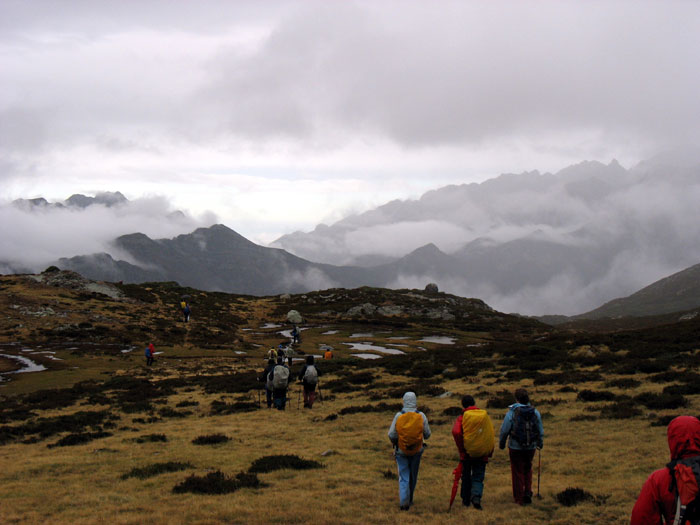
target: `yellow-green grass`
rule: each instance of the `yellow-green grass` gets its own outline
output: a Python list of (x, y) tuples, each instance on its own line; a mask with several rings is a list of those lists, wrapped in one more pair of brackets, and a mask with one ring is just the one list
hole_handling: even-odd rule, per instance
[[(249, 395), (204, 394), (199, 388), (169, 397), (170, 408), (182, 400), (198, 401), (200, 405), (183, 409), (194, 413), (184, 419), (167, 419), (147, 425), (132, 422), (144, 414), (122, 415), (114, 435), (79, 446), (47, 448), (57, 437), (29, 445), (14, 443), (0, 447), (0, 523), (308, 523), (625, 523), (642, 482), (652, 470), (663, 467), (668, 457), (664, 427), (650, 427), (648, 419), (568, 421), (593, 403), (575, 402), (576, 393), (557, 393), (558, 387), (532, 387), (530, 382), (493, 384), (493, 379), (447, 380), (442, 386), (455, 394), (474, 393), (480, 407), (486, 405), (487, 397), (479, 393), (528, 385), (533, 399), (562, 398), (562, 404), (538, 406), (545, 415), (545, 446), (541, 453), (541, 496), (529, 507), (519, 507), (512, 503), (508, 452), (497, 450), (487, 468), (482, 512), (462, 507), (458, 497), (450, 514), (446, 513), (454, 468), (459, 460), (450, 432), (454, 417), (440, 415), (444, 409), (459, 405), (458, 395), (446, 398), (419, 397), (419, 405), (429, 407), (433, 433), (423, 457), (414, 505), (408, 513), (398, 512), (398, 483), (385, 477), (383, 472), (396, 470), (386, 434), (393, 412), (344, 415), (330, 422), (324, 418), (348, 406), (367, 404), (367, 393), (336, 394), (334, 401), (317, 402), (312, 410), (297, 410), (298, 385), (291, 387), (291, 404), (285, 412), (263, 409), (254, 412), (221, 416), (208, 415), (212, 399), (249, 400)], [(172, 487), (190, 475), (219, 469), (230, 476), (247, 469), (256, 458), (275, 454), (293, 454), (325, 464), (322, 470), (295, 471), (287, 470), (258, 475), (269, 486), (217, 496), (172, 494)], [(195, 468), (142, 480), (134, 478), (122, 480), (120, 476), (134, 468), (167, 461), (190, 462)], [(597, 496), (608, 496), (606, 504), (584, 503), (567, 509), (556, 502), (555, 495), (568, 487), (580, 487)], [(221, 445), (198, 446), (191, 443), (195, 437), (222, 432), (233, 439)], [(168, 443), (136, 443), (133, 438), (153, 433), (166, 434)], [(663, 413), (699, 413), (698, 396), (690, 396), (691, 407)], [(104, 407), (81, 406), (62, 411), (46, 411), (42, 416)], [(497, 429), (505, 409), (489, 409)], [(634, 389), (634, 393), (660, 389), (659, 385)], [(536, 491), (538, 466), (536, 455), (533, 482)], [(590, 383), (588, 387), (600, 390), (602, 384)]]

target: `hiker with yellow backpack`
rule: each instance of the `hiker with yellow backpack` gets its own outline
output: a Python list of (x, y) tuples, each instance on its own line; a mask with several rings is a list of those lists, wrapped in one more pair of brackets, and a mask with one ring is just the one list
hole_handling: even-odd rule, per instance
[[(493, 425), (486, 411), (475, 406), (475, 399), (470, 395), (465, 395), (462, 399), (463, 414), (458, 416), (452, 429), (452, 434), (459, 452), (462, 470), (461, 475), (462, 484), (460, 494), (463, 505), (467, 507), (471, 504), (475, 509), (482, 510), (481, 502), (486, 465), (494, 450), (495, 442), (495, 435)], [(455, 483), (459, 482), (457, 477)]]
[(431, 433), (427, 418), (423, 413), (417, 410), (417, 400), (415, 392), (406, 392), (403, 397), (403, 409), (395, 415), (388, 433), (389, 438), (394, 446), (394, 454), (397, 464), (399, 476), (399, 488), (400, 510), (408, 510), (413, 503), (413, 499), (421, 458), (424, 448), (424, 439), (428, 439)]

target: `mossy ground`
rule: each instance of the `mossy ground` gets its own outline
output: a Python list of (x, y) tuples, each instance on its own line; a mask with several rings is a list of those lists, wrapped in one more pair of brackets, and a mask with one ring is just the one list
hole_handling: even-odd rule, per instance
[[(134, 288), (131, 294), (155, 293), (149, 302), (117, 303), (100, 300), (87, 306), (68, 292), (30, 287), (25, 295), (18, 284), (0, 307), (36, 299), (49, 305), (58, 292), (75, 313), (73, 324), (107, 317), (111, 307), (129, 317), (143, 314), (139, 324), (145, 332), (153, 319), (160, 319), (161, 333), (174, 334), (168, 322), (183, 332), (154, 342), (161, 353), (152, 367), (146, 368), (139, 340), (124, 341), (137, 349), (122, 354), (117, 339), (122, 333), (118, 322), (97, 340), (81, 339), (34, 340), (39, 326), (33, 317), (8, 321), (0, 333), (10, 352), (41, 344), (51, 348), (62, 361), (43, 360), (49, 371), (14, 375), (1, 389), (0, 437), (5, 426), (6, 443), (0, 446), (0, 523), (212, 524), (217, 523), (523, 523), (626, 523), (639, 489), (649, 473), (669, 460), (664, 427), (651, 425), (677, 414), (700, 414), (700, 395), (684, 389), (684, 407), (664, 388), (693, 384), (700, 352), (677, 331), (621, 336), (559, 333), (517, 321), (500, 331), (464, 330), (429, 321), (388, 324), (381, 319), (343, 319), (323, 314), (307, 319), (301, 351), (314, 354), (322, 343), (336, 347), (336, 360), (320, 363), (322, 397), (311, 410), (297, 409), (301, 389), (294, 383), (287, 411), (267, 410), (255, 378), (267, 349), (283, 340), (278, 328), (261, 328), (266, 322), (284, 322), (278, 313), (288, 307), (304, 311), (302, 298), (285, 303), (277, 298), (237, 298), (214, 295), (209, 313), (185, 326), (171, 311), (179, 292), (167, 287), (164, 294)], [(449, 515), (446, 511), (458, 456), (450, 432), (461, 394), (470, 393), (488, 410), (498, 429), (511, 393), (518, 386), (526, 386), (544, 418), (545, 446), (536, 461), (533, 483), (537, 484), (537, 460), (541, 459), (541, 497), (528, 508), (512, 504), (508, 453), (497, 450), (487, 468), (482, 512), (460, 506), (459, 497)], [(408, 513), (399, 513), (395, 465), (386, 433), (403, 390), (419, 390), (419, 407), (428, 413), (433, 433), (422, 461), (414, 505)], [(251, 479), (238, 477), (263, 457), (289, 454), (323, 465), (315, 470), (284, 469), (257, 474), (261, 485), (255, 489)], [(407, 354), (373, 361), (350, 359), (347, 343), (355, 333), (373, 333), (361, 339), (383, 346), (399, 343)], [(190, 337), (198, 323), (206, 323), (224, 308), (238, 321), (215, 345), (201, 345)], [(203, 479), (218, 471), (222, 479), (239, 480), (235, 493), (216, 495), (172, 492), (188, 478)], [(593, 497), (568, 508), (555, 497), (569, 488), (580, 488)], [(92, 440), (48, 448), (71, 434), (93, 435)], [(428, 334), (455, 337), (455, 345), (418, 342)], [(231, 439), (205, 447), (194, 443), (198, 437), (223, 435)], [(53, 431), (47, 436), (31, 432), (41, 422)], [(143, 479), (127, 476), (136, 469), (155, 474)], [(640, 363), (648, 372), (624, 368), (623, 363)], [(64, 419), (79, 412), (105, 415)], [(177, 472), (163, 465), (179, 465)]]

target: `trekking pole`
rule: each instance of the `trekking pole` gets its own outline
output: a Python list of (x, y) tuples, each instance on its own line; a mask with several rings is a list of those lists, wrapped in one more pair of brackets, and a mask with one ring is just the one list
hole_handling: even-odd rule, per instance
[(301, 393), (301, 389), (298, 390), (297, 410), (299, 410), (300, 399)]
[(541, 467), (541, 449), (539, 449), (538, 454), (538, 468), (537, 489), (537, 499), (541, 499), (540, 488)]
[(319, 399), (322, 404), (323, 402), (323, 398), (321, 389), (320, 384), (320, 379), (317, 384), (318, 389), (319, 393)]
[(258, 390), (258, 408), (262, 407), (261, 406), (261, 392), (259, 388)]

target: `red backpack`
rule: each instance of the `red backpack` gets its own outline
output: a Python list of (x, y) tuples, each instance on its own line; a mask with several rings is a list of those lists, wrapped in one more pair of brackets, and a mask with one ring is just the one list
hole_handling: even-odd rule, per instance
[(685, 525), (689, 523), (692, 525), (696, 525), (700, 524), (700, 456), (674, 460), (667, 465), (671, 476), (671, 483), (670, 490), (676, 493), (676, 509), (673, 525)]

